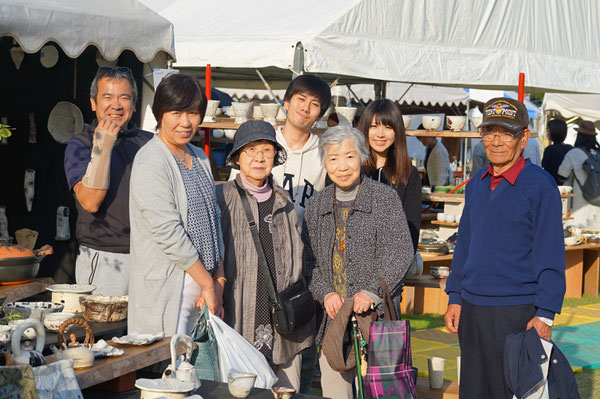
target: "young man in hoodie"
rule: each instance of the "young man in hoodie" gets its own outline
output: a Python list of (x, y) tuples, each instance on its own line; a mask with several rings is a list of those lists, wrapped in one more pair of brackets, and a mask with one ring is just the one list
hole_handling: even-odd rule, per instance
[[(276, 129), (276, 139), (285, 149), (287, 153), (287, 159), (285, 163), (273, 168), (272, 173), (275, 183), (285, 189), (289, 194), (294, 204), (300, 227), (304, 215), (304, 211), (311, 196), (325, 187), (326, 171), (322, 164), (318, 149), (318, 143), (319, 137), (311, 132), (311, 128), (330, 106), (331, 97), (329, 85), (322, 79), (314, 75), (307, 74), (296, 77), (289, 85), (284, 96), (284, 107), (287, 113), (287, 117), (285, 125)], [(232, 170), (230, 180), (234, 178), (238, 171)]]

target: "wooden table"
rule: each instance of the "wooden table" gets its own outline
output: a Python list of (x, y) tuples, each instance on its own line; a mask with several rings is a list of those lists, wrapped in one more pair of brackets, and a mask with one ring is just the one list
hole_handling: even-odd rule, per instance
[(54, 280), (48, 276), (44, 278), (37, 278), (28, 283), (13, 285), (6, 285), (0, 286), (0, 297), (7, 296), (4, 302), (12, 302), (21, 300), (46, 291), (46, 287), (54, 284)]
[(424, 274), (415, 278), (405, 280), (405, 287), (402, 295), (401, 312), (406, 314), (425, 313), (444, 313), (446, 309), (448, 301), (448, 297), (444, 291), (446, 283), (446, 278), (435, 278), (424, 272)]
[[(201, 386), (197, 393), (205, 399), (213, 399), (230, 398), (232, 397), (229, 392), (227, 384), (213, 381), (201, 380)], [(269, 390), (253, 388), (248, 397), (248, 398), (265, 399), (273, 399), (273, 393)], [(300, 394), (296, 393), (293, 398), (298, 399), (302, 398), (307, 399), (311, 399), (322, 398), (317, 396)]]
[[(105, 358), (97, 358), (92, 367), (76, 369), (75, 372), (81, 390), (122, 376), (143, 368), (171, 358), (170, 347), (171, 338), (167, 337), (150, 345), (140, 346), (119, 345), (110, 341), (106, 341), (111, 345), (124, 350), (125, 352), (122, 356)], [(178, 349), (178, 354), (185, 353), (185, 345), (179, 342)], [(46, 356), (47, 362), (51, 363), (55, 361), (54, 356)]]
[(429, 387), (429, 378), (418, 377), (416, 386), (419, 399), (459, 399), (459, 387), (457, 382), (455, 381), (444, 380), (441, 390), (434, 390)]

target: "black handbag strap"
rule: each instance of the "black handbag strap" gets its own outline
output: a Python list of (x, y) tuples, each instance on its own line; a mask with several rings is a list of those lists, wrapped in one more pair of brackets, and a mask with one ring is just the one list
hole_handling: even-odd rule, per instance
[(248, 223), (252, 236), (258, 256), (259, 267), (267, 282), (267, 290), (275, 310), (280, 310), (280, 306), (277, 294), (273, 282), (264, 252), (259, 236), (258, 227), (254, 219), (246, 193), (243, 188), (239, 185), (237, 181), (234, 181), (242, 202), (243, 207), (245, 211)]

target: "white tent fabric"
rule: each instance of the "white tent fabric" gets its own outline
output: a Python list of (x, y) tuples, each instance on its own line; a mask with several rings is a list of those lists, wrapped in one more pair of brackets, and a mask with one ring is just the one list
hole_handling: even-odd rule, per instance
[(521, 1), (485, 0), (358, 0), (283, 2), (276, 0), (231, 0), (226, 3), (191, 0), (141, 0), (175, 24), (177, 67), (202, 67), (209, 63), (214, 67), (237, 68), (259, 68), (273, 66), (284, 69), (292, 68), (295, 44), (300, 41), (304, 48), (304, 70), (308, 72), (334, 74), (372, 79), (465, 87), (516, 88), (520, 71), (526, 74), (526, 87), (548, 90), (594, 93), (600, 93), (600, 41), (588, 39), (600, 37), (600, 3), (595, 0), (525, 0)]
[(96, 45), (106, 60), (114, 60), (126, 49), (133, 51), (139, 60), (144, 62), (151, 61), (159, 51), (163, 51), (175, 59), (175, 48), (172, 24), (156, 13), (136, 0), (4, 0), (0, 1), (0, 36), (12, 36), (26, 52), (31, 53), (39, 51), (47, 41), (55, 41), (69, 57), (76, 58), (90, 45)]
[(578, 116), (585, 120), (596, 121), (600, 120), (600, 95), (592, 94), (577, 94), (547, 93), (544, 97), (542, 108), (544, 111), (551, 110), (557, 110), (565, 118), (569, 118)]

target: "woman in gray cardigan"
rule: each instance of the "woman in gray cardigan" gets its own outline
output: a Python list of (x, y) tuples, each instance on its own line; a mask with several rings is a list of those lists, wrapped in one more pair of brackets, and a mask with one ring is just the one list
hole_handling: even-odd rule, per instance
[[(368, 154), (363, 133), (351, 127), (338, 125), (327, 130), (320, 139), (319, 149), (329, 177), (333, 183), (312, 197), (306, 210), (302, 237), (305, 244), (307, 268), (312, 276), (309, 287), (316, 301), (324, 307), (325, 314), (320, 322), (316, 340), (320, 345), (332, 321), (345, 301), (352, 301), (353, 312), (360, 314), (374, 309), (380, 311), (381, 291), (376, 277), (383, 277), (397, 303), (397, 291), (414, 255), (413, 247), (405, 215), (400, 198), (394, 190), (388, 186), (370, 179), (361, 174), (361, 165), (367, 158)], [(322, 374), (321, 381), (324, 397), (341, 398), (352, 398), (352, 385), (355, 375), (354, 370), (341, 373), (332, 370), (322, 352), (319, 359)]]
[(238, 188), (242, 189), (248, 201), (255, 221), (258, 226), (260, 243), (266, 258), (270, 278), (279, 293), (304, 277), (304, 252), (295, 210), (287, 192), (273, 183), (271, 171), (274, 166), (282, 164), (286, 158), (285, 149), (277, 143), (274, 127), (263, 121), (248, 121), (240, 126), (235, 135), (233, 148), (227, 159), (228, 164), (241, 170), (234, 180), (217, 186), (217, 198), (222, 214), (221, 219), (225, 249), (224, 265), (226, 281), (224, 295), (225, 321), (261, 352), (269, 361), (279, 379), (277, 385), (300, 390), (301, 351), (313, 344), (313, 332), (312, 323), (308, 323), (288, 335), (282, 336), (275, 329), (271, 320), (269, 295), (266, 286), (266, 277), (260, 268), (256, 249)]
[(216, 200), (214, 184), (208, 159), (200, 149), (189, 144), (205, 114), (206, 102), (202, 88), (195, 78), (181, 74), (171, 74), (160, 83), (155, 94), (152, 110), (159, 127), (158, 133), (137, 153), (131, 173), (130, 194), (131, 243), (128, 318), (128, 331), (140, 333), (164, 333), (167, 337), (179, 333), (189, 334), (198, 317), (200, 307), (205, 303), (213, 314), (222, 315), (222, 287), (224, 283), (222, 262), (223, 248), (220, 224), (220, 213)]

